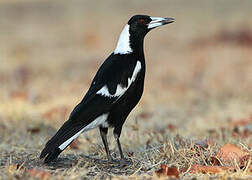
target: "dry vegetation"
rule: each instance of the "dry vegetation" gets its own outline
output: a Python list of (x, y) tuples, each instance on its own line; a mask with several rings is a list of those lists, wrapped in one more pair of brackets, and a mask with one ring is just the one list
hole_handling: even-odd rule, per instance
[[(140, 1), (121, 1), (113, 0), (96, 3), (89, 1), (55, 1), (14, 0), (0, 2), (0, 179), (48, 179), (84, 179), (95, 178), (99, 179), (114, 178), (156, 178), (160, 177), (201, 178), (251, 178), (252, 128), (252, 22), (251, 2), (231, 0), (227, 1), (163, 1), (159, 0), (150, 2)], [(67, 118), (71, 110), (79, 101), (87, 89), (98, 67), (114, 48), (120, 31), (130, 16), (137, 13), (175, 17), (176, 23), (157, 29), (148, 35), (145, 42), (147, 73), (144, 95), (140, 103), (128, 118), (123, 130), (121, 140), (125, 152), (134, 164), (126, 167), (106, 163), (106, 156), (97, 129), (83, 135), (51, 165), (45, 165), (38, 159), (40, 152), (47, 141)], [(118, 158), (118, 152), (114, 140), (110, 136), (110, 144), (113, 156)], [(235, 148), (226, 150), (222, 146), (228, 143), (236, 144)], [(237, 156), (230, 158), (230, 150)], [(220, 152), (227, 152), (227, 157), (220, 155)]]

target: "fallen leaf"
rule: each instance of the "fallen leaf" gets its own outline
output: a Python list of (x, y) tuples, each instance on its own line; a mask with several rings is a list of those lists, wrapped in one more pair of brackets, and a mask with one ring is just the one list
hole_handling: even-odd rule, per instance
[(241, 167), (241, 160), (244, 156), (249, 155), (249, 153), (243, 150), (238, 146), (233, 144), (224, 144), (219, 150), (216, 157), (221, 160), (223, 164), (230, 165), (231, 165), (236, 161)]
[(159, 177), (163, 176), (167, 176), (172, 177), (179, 178), (179, 173), (178, 169), (174, 166), (170, 167), (166, 167), (168, 166), (164, 164), (161, 164), (161, 166), (159, 170), (155, 171), (156, 175)]
[(235, 171), (235, 168), (230, 166), (231, 167), (227, 166), (207, 166), (203, 165), (193, 164), (189, 172), (192, 173), (202, 173), (207, 174), (205, 173), (215, 174), (220, 173), (226, 171)]
[(49, 179), (51, 175), (48, 171), (41, 170), (37, 169), (33, 168), (35, 169), (31, 169), (27, 170), (27, 173), (36, 178), (43, 179), (41, 180)]
[(168, 167), (167, 172), (167, 176), (172, 177), (179, 178), (179, 173), (178, 169), (174, 166), (170, 167)]

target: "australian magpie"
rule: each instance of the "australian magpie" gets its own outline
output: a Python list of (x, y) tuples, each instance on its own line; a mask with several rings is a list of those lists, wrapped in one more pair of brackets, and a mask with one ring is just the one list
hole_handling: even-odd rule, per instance
[(119, 139), (124, 122), (129, 114), (139, 101), (142, 95), (144, 87), (145, 67), (145, 61), (143, 45), (145, 35), (151, 30), (157, 27), (174, 22), (174, 18), (169, 18), (153, 17), (145, 15), (135, 15), (130, 19), (121, 32), (117, 45), (114, 51), (104, 62), (99, 69), (94, 78), (88, 91), (80, 103), (74, 108), (69, 117), (69, 118), (58, 131), (46, 144), (41, 153), (40, 158), (45, 158), (44, 162), (48, 163), (57, 158), (57, 157), (70, 143), (82, 133), (97, 127), (99, 127), (101, 137), (106, 151), (107, 157), (109, 161), (113, 160), (110, 154), (107, 139), (108, 128), (114, 128), (113, 133), (117, 143), (121, 158), (124, 161), (124, 157)]

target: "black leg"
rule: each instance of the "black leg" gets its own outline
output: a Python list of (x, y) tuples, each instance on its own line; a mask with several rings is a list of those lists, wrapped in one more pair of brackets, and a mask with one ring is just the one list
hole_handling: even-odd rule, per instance
[(114, 134), (114, 136), (117, 142), (118, 148), (120, 153), (121, 159), (125, 159), (123, 154), (120, 142), (119, 137), (117, 134)]
[(122, 127), (116, 127), (113, 132), (115, 140), (116, 140), (119, 151), (121, 158), (122, 159), (124, 159), (124, 157), (121, 146), (119, 138), (120, 138)]
[(103, 128), (101, 127), (99, 128), (101, 137), (104, 145), (108, 160), (111, 161), (112, 161), (112, 159), (109, 149), (107, 140), (107, 136), (108, 128)]
[(124, 157), (120, 142), (119, 138), (120, 138), (121, 131), (121, 127), (120, 129), (115, 129), (114, 132), (114, 137), (116, 140), (118, 147), (121, 158), (121, 161), (120, 159), (119, 164), (124, 165), (131, 165), (132, 163), (132, 162)]

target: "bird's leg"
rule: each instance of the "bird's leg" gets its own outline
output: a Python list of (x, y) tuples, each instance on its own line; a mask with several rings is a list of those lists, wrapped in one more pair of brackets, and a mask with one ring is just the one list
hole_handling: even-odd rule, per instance
[(114, 134), (114, 137), (116, 140), (118, 147), (121, 158), (121, 159), (125, 159), (123, 154), (120, 142), (119, 137), (117, 134)]
[(101, 137), (104, 145), (108, 160), (110, 161), (114, 161), (113, 160), (110, 153), (107, 140), (107, 136), (108, 128), (105, 128), (101, 127), (99, 128)]
[(114, 137), (116, 140), (118, 147), (121, 158), (120, 162), (119, 162), (120, 164), (129, 165), (131, 164), (131, 161), (128, 160), (124, 157), (123, 152), (121, 146), (120, 140), (119, 140), (121, 132), (121, 128), (119, 129), (114, 129)]

